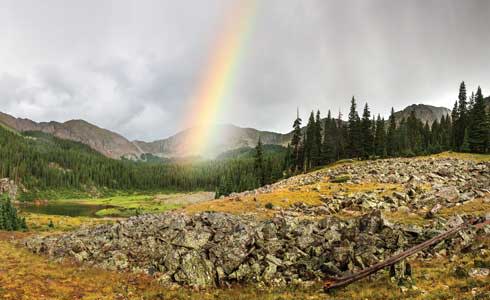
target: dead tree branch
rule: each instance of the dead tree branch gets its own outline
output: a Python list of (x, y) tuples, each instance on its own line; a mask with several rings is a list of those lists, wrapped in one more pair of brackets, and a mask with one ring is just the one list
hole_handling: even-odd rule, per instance
[(368, 276), (386, 267), (388, 267), (430, 246), (438, 243), (443, 240), (460, 231), (468, 227), (469, 225), (468, 223), (464, 223), (439, 235), (413, 247), (405, 251), (395, 255), (384, 261), (376, 264), (361, 271), (355, 274), (350, 275), (337, 279), (328, 279), (325, 283), (324, 288), (325, 292), (331, 289), (345, 286)]

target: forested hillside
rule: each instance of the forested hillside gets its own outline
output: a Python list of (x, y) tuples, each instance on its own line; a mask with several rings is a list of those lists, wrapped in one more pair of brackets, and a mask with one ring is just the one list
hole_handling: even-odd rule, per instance
[(380, 117), (371, 114), (367, 102), (359, 116), (356, 99), (352, 97), (348, 122), (344, 122), (341, 117), (333, 118), (329, 110), (326, 120), (322, 119), (319, 111), (311, 113), (305, 130), (302, 130), (302, 120), (298, 115), (293, 124), (294, 129), (288, 151), (286, 164), (292, 173), (302, 172), (344, 158), (357, 158), (366, 159), (374, 157), (390, 157), (424, 155), (450, 150), (465, 152), (484, 153), (490, 152), (490, 114), (486, 109), (485, 100), (480, 87), (468, 98), (465, 83), (461, 82), (458, 98), (452, 111), (439, 119), (435, 119), (431, 124), (428, 120), (424, 122), (416, 116), (415, 105), (410, 112), (405, 112), (409, 116), (399, 118), (392, 108), (391, 115), (387, 121)]
[[(227, 151), (217, 156), (217, 159), (221, 160), (225, 159), (248, 158), (254, 158), (256, 154), (256, 149), (249, 147), (243, 147), (236, 149)], [(277, 154), (285, 154), (287, 149), (283, 146), (271, 144), (266, 144), (262, 146), (264, 156), (273, 156)]]
[[(228, 185), (234, 190), (251, 189), (257, 187), (259, 183), (255, 175), (253, 158), (231, 159), (220, 161), (208, 161), (192, 163), (159, 163), (135, 162), (127, 160), (116, 160), (108, 158), (83, 144), (71, 141), (59, 139), (49, 134), (38, 132), (27, 132), (20, 134), (0, 126), (0, 178), (8, 177), (23, 185), (29, 191), (23, 195), (29, 198), (36, 197), (37, 192), (57, 189), (68, 189), (80, 191), (99, 190), (103, 189), (114, 190), (170, 190), (181, 191), (204, 190), (214, 190), (223, 179), (227, 178)], [(267, 159), (271, 170), (268, 174), (276, 174), (282, 178), (283, 156), (278, 155)], [(268, 178), (269, 182), (279, 178)]]
[(393, 110), (388, 120), (372, 116), (367, 103), (359, 116), (356, 99), (352, 98), (347, 123), (341, 117), (333, 118), (329, 110), (326, 118), (322, 119), (319, 111), (311, 113), (306, 128), (302, 128), (302, 119), (298, 116), (294, 122), (290, 143), (287, 149), (277, 145), (262, 145), (261, 136), (255, 149), (247, 147), (226, 152), (214, 160), (202, 161), (170, 161), (148, 154), (142, 156), (143, 161), (120, 160), (110, 159), (84, 144), (57, 138), (52, 135), (36, 131), (16, 132), (0, 125), (0, 178), (9, 177), (27, 188), (24, 197), (35, 197), (38, 192), (63, 189), (80, 191), (131, 190), (147, 191), (156, 190), (190, 191), (197, 190), (216, 190), (218, 196), (251, 189), (271, 183), (286, 176), (306, 171), (345, 158), (367, 159), (372, 158), (423, 155), (450, 150), (466, 152), (486, 153), (490, 151), (490, 118), (481, 89), (467, 98), (466, 89), (463, 81), (453, 112), (431, 122), (423, 122), (416, 115), (415, 109), (409, 112), (407, 117), (398, 118)]

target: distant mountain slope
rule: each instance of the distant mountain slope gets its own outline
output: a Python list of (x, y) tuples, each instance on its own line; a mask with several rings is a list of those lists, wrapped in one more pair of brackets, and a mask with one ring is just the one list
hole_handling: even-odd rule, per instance
[[(138, 141), (131, 142), (117, 133), (101, 128), (82, 120), (73, 120), (62, 123), (54, 122), (45, 122), (37, 123), (28, 119), (16, 118), (0, 112), (0, 123), (20, 132), (29, 131), (40, 131), (52, 134), (57, 137), (83, 143), (95, 150), (111, 158), (129, 157), (140, 157), (141, 154), (146, 153), (165, 158), (178, 158), (202, 156), (208, 158), (213, 158), (228, 151), (243, 148), (253, 148), (261, 137), (263, 144), (267, 144), (285, 146), (290, 142), (292, 134), (291, 132), (285, 134), (259, 130), (251, 128), (244, 128), (232, 125), (215, 125), (213, 139), (207, 143), (205, 153), (194, 153), (190, 150), (188, 137), (193, 135), (198, 128), (191, 128), (180, 132), (168, 138), (150, 142)], [(440, 120), (442, 116), (452, 113), (447, 108), (421, 104), (415, 104), (407, 107), (403, 110), (395, 113), (396, 119), (407, 118), (413, 109), (415, 116), (423, 121), (431, 123), (436, 120)], [(490, 96), (486, 100), (490, 110)]]
[[(211, 130), (215, 132), (214, 136), (207, 146), (206, 156), (213, 157), (218, 155), (224, 152), (240, 148), (249, 147), (253, 147), (258, 143), (259, 136), (264, 144), (284, 145), (288, 143), (287, 135), (273, 132), (261, 131), (251, 128), (243, 128), (232, 125), (217, 125)], [(140, 149), (146, 152), (166, 157), (192, 156), (199, 155), (203, 155), (203, 153), (194, 153), (190, 152), (188, 144), (189, 140), (188, 136), (193, 134), (199, 128), (190, 128), (168, 138), (151, 142), (133, 141)]]
[[(243, 147), (224, 152), (218, 155), (215, 159), (221, 160), (225, 159), (250, 158), (254, 158), (256, 153), (255, 148), (249, 147)], [(280, 145), (268, 144), (263, 145), (263, 155), (266, 157), (271, 155), (284, 154), (288, 151), (286, 148)]]
[(51, 134), (59, 138), (83, 143), (108, 157), (115, 158), (131, 155), (139, 156), (141, 153), (139, 149), (124, 137), (116, 133), (96, 126), (83, 120), (72, 120), (62, 123), (52, 121), (50, 122), (42, 122), (38, 123), (28, 119), (16, 118), (4, 113), (0, 113), (0, 122), (9, 127), (19, 132), (32, 131), (39, 131)]
[(413, 110), (414, 110), (416, 118), (420, 119), (423, 123), (428, 122), (430, 126), (435, 120), (439, 121), (442, 117), (447, 115), (451, 115), (451, 110), (447, 108), (443, 107), (437, 107), (429, 105), (421, 104), (414, 104), (407, 107), (401, 111), (395, 112), (395, 119), (399, 122), (403, 118), (408, 118)]
[(486, 107), (487, 112), (490, 112), (490, 96), (484, 99)]

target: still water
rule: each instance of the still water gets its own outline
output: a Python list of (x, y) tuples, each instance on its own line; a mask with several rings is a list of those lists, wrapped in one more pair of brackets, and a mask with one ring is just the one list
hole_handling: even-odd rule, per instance
[(113, 206), (103, 205), (93, 205), (73, 202), (67, 201), (51, 201), (44, 204), (25, 204), (23, 203), (18, 205), (18, 208), (22, 211), (33, 213), (43, 214), (50, 215), (60, 215), (76, 217), (76, 216), (97, 217), (96, 212), (102, 209), (110, 208)]

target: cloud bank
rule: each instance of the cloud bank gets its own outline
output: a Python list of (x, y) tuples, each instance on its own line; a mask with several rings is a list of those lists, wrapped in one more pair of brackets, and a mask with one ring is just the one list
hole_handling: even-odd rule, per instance
[[(243, 57), (238, 66), (232, 87), (224, 100), (227, 108), (215, 122), (283, 132), (289, 131), (297, 106), (304, 115), (313, 109), (347, 112), (349, 98), (355, 95), (361, 106), (367, 100), (373, 111), (386, 115), (393, 105), (397, 110), (415, 102), (452, 107), (460, 81), (465, 80), (470, 90), (481, 84), (486, 95), (490, 89), (490, 72), (488, 67), (490, 42), (488, 38), (490, 2), (485, 0), (465, 1), (400, 1), (378, 0), (374, 1), (272, 0), (259, 1), (250, 36), (243, 48)], [(83, 119), (135, 139), (151, 140), (166, 137), (182, 129), (182, 121), (214, 45), (232, 1), (216, 0), (198, 1), (91, 1), (2, 1), (0, 18), (0, 111), (38, 121)]]

